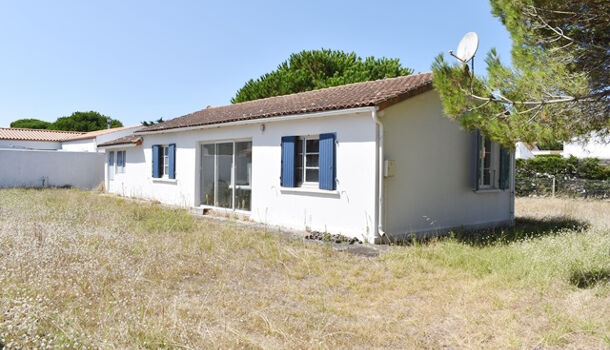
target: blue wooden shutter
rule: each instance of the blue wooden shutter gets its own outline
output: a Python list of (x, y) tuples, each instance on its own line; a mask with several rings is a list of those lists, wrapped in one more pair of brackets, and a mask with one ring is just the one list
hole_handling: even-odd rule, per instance
[(510, 187), (510, 165), (511, 159), (510, 154), (510, 150), (504, 147), (501, 147), (500, 152), (500, 184), (499, 182), (500, 189), (505, 190)]
[(295, 187), (295, 156), (296, 136), (286, 136), (281, 138), (281, 187)]
[(480, 164), (480, 132), (477, 128), (475, 131), (471, 133), (471, 151), (470, 149), (471, 157), (471, 186), (473, 191), (479, 190)]
[[(123, 166), (123, 152), (121, 151), (117, 151), (117, 168), (122, 168)], [(120, 172), (119, 170), (118, 172)]]
[(110, 166), (114, 166), (114, 151), (110, 152), (109, 151), (108, 165)]
[(336, 137), (335, 133), (320, 134), (319, 145), (319, 188), (327, 190), (335, 190), (336, 176), (336, 162), (335, 141)]
[(159, 160), (160, 156), (160, 145), (153, 145), (152, 148), (152, 174), (153, 178), (160, 178), (160, 164)]
[(168, 156), (169, 166), (168, 175), (169, 179), (175, 179), (175, 159), (176, 145), (171, 143), (168, 147)]

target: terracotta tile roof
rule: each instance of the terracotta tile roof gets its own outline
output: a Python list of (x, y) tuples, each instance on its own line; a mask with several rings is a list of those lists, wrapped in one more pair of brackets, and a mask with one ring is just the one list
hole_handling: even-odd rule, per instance
[(103, 143), (99, 144), (98, 147), (103, 147), (119, 145), (126, 145), (133, 144), (140, 145), (142, 141), (142, 137), (137, 135), (130, 135), (113, 140)]
[(102, 135), (119, 131), (135, 128), (139, 127), (137, 124), (136, 126), (116, 127), (118, 128), (105, 129), (94, 131), (83, 133), (74, 137), (70, 138), (70, 140), (79, 140), (93, 138)]
[(289, 115), (371, 106), (377, 106), (382, 109), (410, 97), (432, 89), (431, 73), (419, 74), (339, 86), (293, 94), (262, 99), (224, 106), (208, 108), (136, 131), (136, 133), (224, 123)]
[(9, 140), (34, 141), (64, 141), (83, 134), (83, 132), (62, 131), (56, 130), (34, 129), (18, 128), (0, 128), (0, 139)]

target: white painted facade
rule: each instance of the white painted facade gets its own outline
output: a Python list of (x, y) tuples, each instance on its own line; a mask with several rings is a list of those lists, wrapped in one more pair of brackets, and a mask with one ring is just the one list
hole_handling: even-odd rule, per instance
[[(379, 119), (384, 125), (384, 159), (395, 160), (394, 176), (383, 180), (383, 201), (380, 208), (378, 197), (379, 157), (378, 127), (373, 118), (376, 113), (375, 107), (258, 120), (242, 125), (235, 124), (195, 128), (191, 130), (178, 129), (143, 134), (143, 144), (106, 147), (106, 163), (110, 151), (126, 150), (125, 173), (114, 174), (112, 181), (106, 165), (106, 187), (109, 192), (132, 197), (138, 197), (186, 207), (200, 207), (200, 145), (209, 142), (239, 140), (252, 140), (252, 191), (250, 220), (302, 230), (311, 230), (343, 234), (373, 242), (377, 237), (377, 213), (382, 212), (382, 231), (391, 236), (418, 232), (441, 231), (449, 228), (493, 225), (513, 222), (513, 189), (473, 193), (468, 181), (471, 168), (469, 135), (453, 122), (443, 116), (439, 98), (435, 92), (427, 92), (379, 112)], [(280, 184), (281, 162), (281, 137), (317, 135), (324, 133), (336, 133), (336, 170), (337, 185), (335, 191), (299, 188), (282, 188)], [(152, 179), (152, 145), (176, 143), (176, 180)]]
[(137, 130), (141, 129), (143, 126), (136, 127), (122, 128), (119, 130), (110, 132), (92, 137), (84, 139), (69, 140), (61, 142), (61, 151), (78, 152), (104, 152), (104, 149), (98, 149), (97, 145), (117, 139), (126, 136), (130, 135)]
[(58, 152), (54, 150), (36, 150), (0, 149), (0, 163), (5, 165), (0, 172), (0, 188), (17, 187), (50, 187), (73, 186), (82, 189), (92, 189), (103, 183), (104, 154), (100, 153), (76, 152)]
[(610, 138), (604, 139), (598, 136), (593, 135), (588, 142), (580, 142), (576, 141), (568, 143), (564, 143), (564, 147), (562, 155), (566, 157), (574, 156), (578, 158), (585, 158), (590, 157), (597, 158), (601, 160), (610, 160)]
[[(472, 135), (461, 129), (458, 123), (443, 116), (442, 107), (436, 91), (430, 91), (385, 109), (381, 118), (384, 124), (384, 148), (385, 158), (394, 161), (394, 175), (385, 179), (383, 228), (394, 236), (428, 232), (445, 231), (455, 228), (463, 227), (467, 228), (511, 223), (514, 217), (514, 199), (513, 184), (506, 190), (499, 189), (472, 191)], [(514, 170), (514, 158), (511, 162)]]
[(4, 148), (9, 149), (21, 149), (44, 150), (57, 150), (61, 148), (61, 142), (57, 141), (36, 141), (14, 140), (0, 139), (0, 149)]

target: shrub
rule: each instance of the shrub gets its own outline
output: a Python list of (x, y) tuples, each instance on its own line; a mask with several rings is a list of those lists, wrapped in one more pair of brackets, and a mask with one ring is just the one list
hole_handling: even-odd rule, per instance
[(564, 158), (559, 155), (551, 155), (547, 156), (539, 156), (528, 159), (517, 159), (516, 175), (517, 179), (529, 178), (530, 179), (541, 175), (554, 176), (558, 178), (574, 178), (594, 180), (610, 180), (610, 167), (599, 164), (598, 158), (589, 158), (579, 159), (575, 157)]

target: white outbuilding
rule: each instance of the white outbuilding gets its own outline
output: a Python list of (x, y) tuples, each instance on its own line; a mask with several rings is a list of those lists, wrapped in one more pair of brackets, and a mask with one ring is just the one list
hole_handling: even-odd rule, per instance
[(99, 145), (106, 150), (105, 185), (109, 192), (126, 196), (143, 198), (204, 211), (210, 210), (242, 214), (255, 221), (296, 229), (336, 233), (378, 243), (384, 237), (396, 239), (415, 234), (443, 233), (455, 229), (467, 229), (512, 224), (514, 219), (514, 151), (504, 148), (478, 133), (463, 130), (458, 123), (444, 116), (438, 94), (433, 90), (430, 73), (346, 85), (218, 107), (211, 107), (137, 131), (132, 135)]

